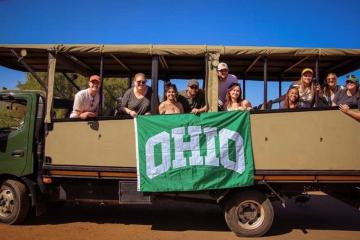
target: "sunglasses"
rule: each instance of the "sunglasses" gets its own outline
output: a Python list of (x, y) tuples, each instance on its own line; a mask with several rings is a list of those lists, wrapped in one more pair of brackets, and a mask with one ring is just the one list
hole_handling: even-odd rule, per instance
[(135, 82), (139, 85), (143, 85), (146, 84), (146, 81), (137, 81)]
[(190, 86), (188, 86), (192, 89), (198, 89), (198, 86), (194, 85)]
[(94, 103), (95, 99), (93, 97), (91, 100), (91, 105), (90, 103), (91, 109), (94, 105)]

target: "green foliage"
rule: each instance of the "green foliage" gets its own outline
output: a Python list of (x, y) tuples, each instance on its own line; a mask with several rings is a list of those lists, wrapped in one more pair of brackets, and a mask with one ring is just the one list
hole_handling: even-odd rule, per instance
[[(128, 78), (104, 78), (103, 81), (104, 106), (103, 111), (103, 115), (107, 115), (112, 114), (112, 111), (116, 108), (118, 103), (117, 99), (124, 94), (128, 87)], [(63, 74), (59, 73), (55, 73), (54, 97), (65, 99), (74, 99), (75, 94), (78, 90), (69, 82)], [(44, 90), (41, 86), (33, 76), (29, 72), (27, 75), (27, 79), (24, 83), (18, 82), (17, 88), (21, 90)], [(74, 82), (80, 89), (86, 89), (88, 86), (88, 78), (81, 75), (75, 75), (77, 76)], [(64, 116), (65, 112), (64, 110), (56, 110), (56, 116)], [(37, 73), (41, 79), (43, 79), (46, 83), (46, 73)], [(66, 74), (71, 78), (74, 76), (71, 74)]]

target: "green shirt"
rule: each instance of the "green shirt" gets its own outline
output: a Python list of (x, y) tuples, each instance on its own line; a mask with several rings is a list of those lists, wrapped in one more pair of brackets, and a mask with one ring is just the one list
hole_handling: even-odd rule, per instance
[(204, 107), (206, 104), (204, 91), (201, 89), (199, 89), (197, 94), (196, 94), (194, 98), (192, 98), (189, 96), (187, 94), (186, 90), (179, 92), (178, 99), (178, 101), (182, 104), (184, 109), (184, 113), (190, 113), (192, 109), (196, 108), (198, 109)]

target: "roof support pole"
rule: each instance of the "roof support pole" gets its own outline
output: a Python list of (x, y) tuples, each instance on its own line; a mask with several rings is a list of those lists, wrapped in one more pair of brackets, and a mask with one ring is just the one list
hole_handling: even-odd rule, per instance
[(220, 53), (216, 52), (212, 53), (207, 53), (205, 57), (206, 63), (206, 72), (205, 76), (206, 86), (206, 95), (208, 110), (211, 112), (217, 112), (218, 110), (218, 83), (217, 66), (219, 63)]
[(55, 77), (56, 57), (56, 53), (49, 51), (48, 56), (48, 70), (47, 75), (48, 81), (47, 79), (48, 85), (48, 87), (46, 91), (46, 113), (44, 121), (46, 123), (51, 123), (52, 112), (53, 100), (53, 96)]
[(100, 90), (100, 96), (99, 109), (99, 113), (101, 116), (103, 109), (104, 104), (103, 102), (104, 98), (103, 100), (104, 93), (103, 95), (104, 84), (103, 77), (104, 57), (103, 53), (101, 53), (100, 64), (100, 73), (99, 73), (101, 81)]
[[(316, 85), (319, 84), (319, 57), (318, 55), (315, 59), (315, 83)], [(318, 91), (315, 91), (315, 107), (317, 107), (319, 102), (319, 95)]]
[(152, 57), (152, 66), (151, 77), (152, 81), (151, 83), (152, 87), (151, 106), (151, 113), (154, 114), (158, 113), (158, 106), (159, 104), (157, 95), (158, 91), (158, 79), (159, 61), (159, 57), (160, 56), (156, 55)]
[(245, 99), (246, 97), (246, 77), (244, 74), (244, 77), (242, 81), (242, 87), (243, 85), (242, 93), (243, 91), (242, 95), (242, 98)]
[[(278, 98), (281, 98), (282, 94), (282, 79), (283, 81), (282, 77), (279, 77), (279, 81), (278, 92)], [(279, 103), (279, 107), (280, 109), (280, 104), (281, 100)]]
[(17, 54), (15, 50), (11, 49), (12, 54), (17, 58), (17, 62), (18, 61), (26, 68), (28, 72), (30, 72), (33, 76), (43, 88), (47, 91), (47, 86), (46, 84), (38, 75), (23, 59), (23, 57), (21, 57)]
[(263, 79), (264, 77), (264, 100), (263, 104), (264, 110), (267, 110), (267, 95), (268, 79), (268, 73), (267, 69), (268, 65), (268, 60), (266, 55), (264, 58), (264, 68), (263, 72), (264, 76)]

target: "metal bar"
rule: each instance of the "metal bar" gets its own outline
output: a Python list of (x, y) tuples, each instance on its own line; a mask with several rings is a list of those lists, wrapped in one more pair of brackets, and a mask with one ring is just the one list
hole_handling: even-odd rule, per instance
[(80, 88), (80, 87), (76, 85), (74, 81), (73, 82), (73, 78), (72, 80), (65, 72), (62, 72), (63, 76), (71, 83), (74, 88), (76, 88), (79, 92)]
[(342, 61), (342, 62), (338, 64), (333, 66), (326, 71), (331, 72), (332, 72), (336, 69), (340, 67), (348, 65), (353, 62), (357, 61), (359, 59), (354, 58), (356, 59), (351, 59), (344, 61)]
[(78, 64), (66, 57), (60, 53), (58, 53), (57, 56), (57, 60), (59, 63), (60, 67), (64, 67), (72, 72), (80, 73), (80, 74), (84, 76), (88, 76), (90, 75), (92, 70), (91, 71), (84, 67)]
[(266, 56), (264, 58), (264, 101), (263, 106), (265, 111), (267, 108), (267, 91), (268, 79), (268, 75), (267, 77), (268, 73), (267, 70), (268, 64), (268, 60)]
[(160, 62), (163, 68), (167, 70), (168, 70), (168, 65), (166, 61), (164, 56), (160, 56)]
[(243, 99), (246, 99), (246, 79), (245, 74), (242, 81), (243, 82), (242, 86), (243, 84), (243, 90), (242, 88), (243, 92)]
[(128, 78), (128, 88), (131, 88), (132, 84), (131, 75), (129, 75)]
[(284, 199), (266, 182), (266, 180), (263, 180), (258, 183), (266, 185), (271, 192), (278, 198), (281, 202), (282, 207), (284, 208), (286, 207), (286, 203)]
[(30, 72), (33, 76), (38, 82), (45, 90), (46, 92), (48, 88), (46, 84), (38, 75), (23, 59), (23, 57), (21, 57), (17, 54), (15, 50), (11, 49), (12, 54), (16, 57), (18, 62), (19, 62), (26, 68), (28, 72)]
[[(282, 95), (282, 77), (280, 77), (279, 80), (279, 99)], [(281, 100), (279, 103), (279, 110), (280, 108)]]
[(245, 71), (244, 74), (245, 72), (245, 74), (249, 72), (252, 68), (262, 56), (260, 55), (254, 60), (253, 61), (248, 67)]
[(282, 72), (281, 74), (283, 74), (289, 71), (306, 60), (312, 56), (307, 56), (301, 59), (297, 62), (292, 65), (283, 71)]
[(91, 71), (93, 71), (93, 69), (88, 65), (74, 56), (70, 55), (69, 53), (63, 52), (61, 54), (72, 61), (85, 68)]
[(104, 59), (104, 56), (102, 52), (100, 60), (100, 77), (101, 81), (100, 90), (99, 94), (100, 94), (99, 108), (99, 112), (100, 116), (102, 114), (103, 106), (103, 88), (104, 84), (103, 77)]
[(132, 72), (129, 67), (128, 67), (117, 57), (113, 54), (110, 54), (111, 57), (120, 65), (126, 70), (129, 72), (127, 73), (131, 73)]
[[(315, 60), (315, 83), (316, 85), (319, 84), (319, 56), (317, 56)], [(319, 102), (319, 96), (318, 91), (315, 91), (315, 107), (317, 107)]]
[(157, 95), (158, 91), (158, 78), (159, 60), (159, 55), (158, 57), (157, 55), (152, 57), (152, 70), (151, 75), (152, 83), (152, 87), (151, 106), (151, 112), (152, 114), (156, 114), (158, 111), (158, 99)]

